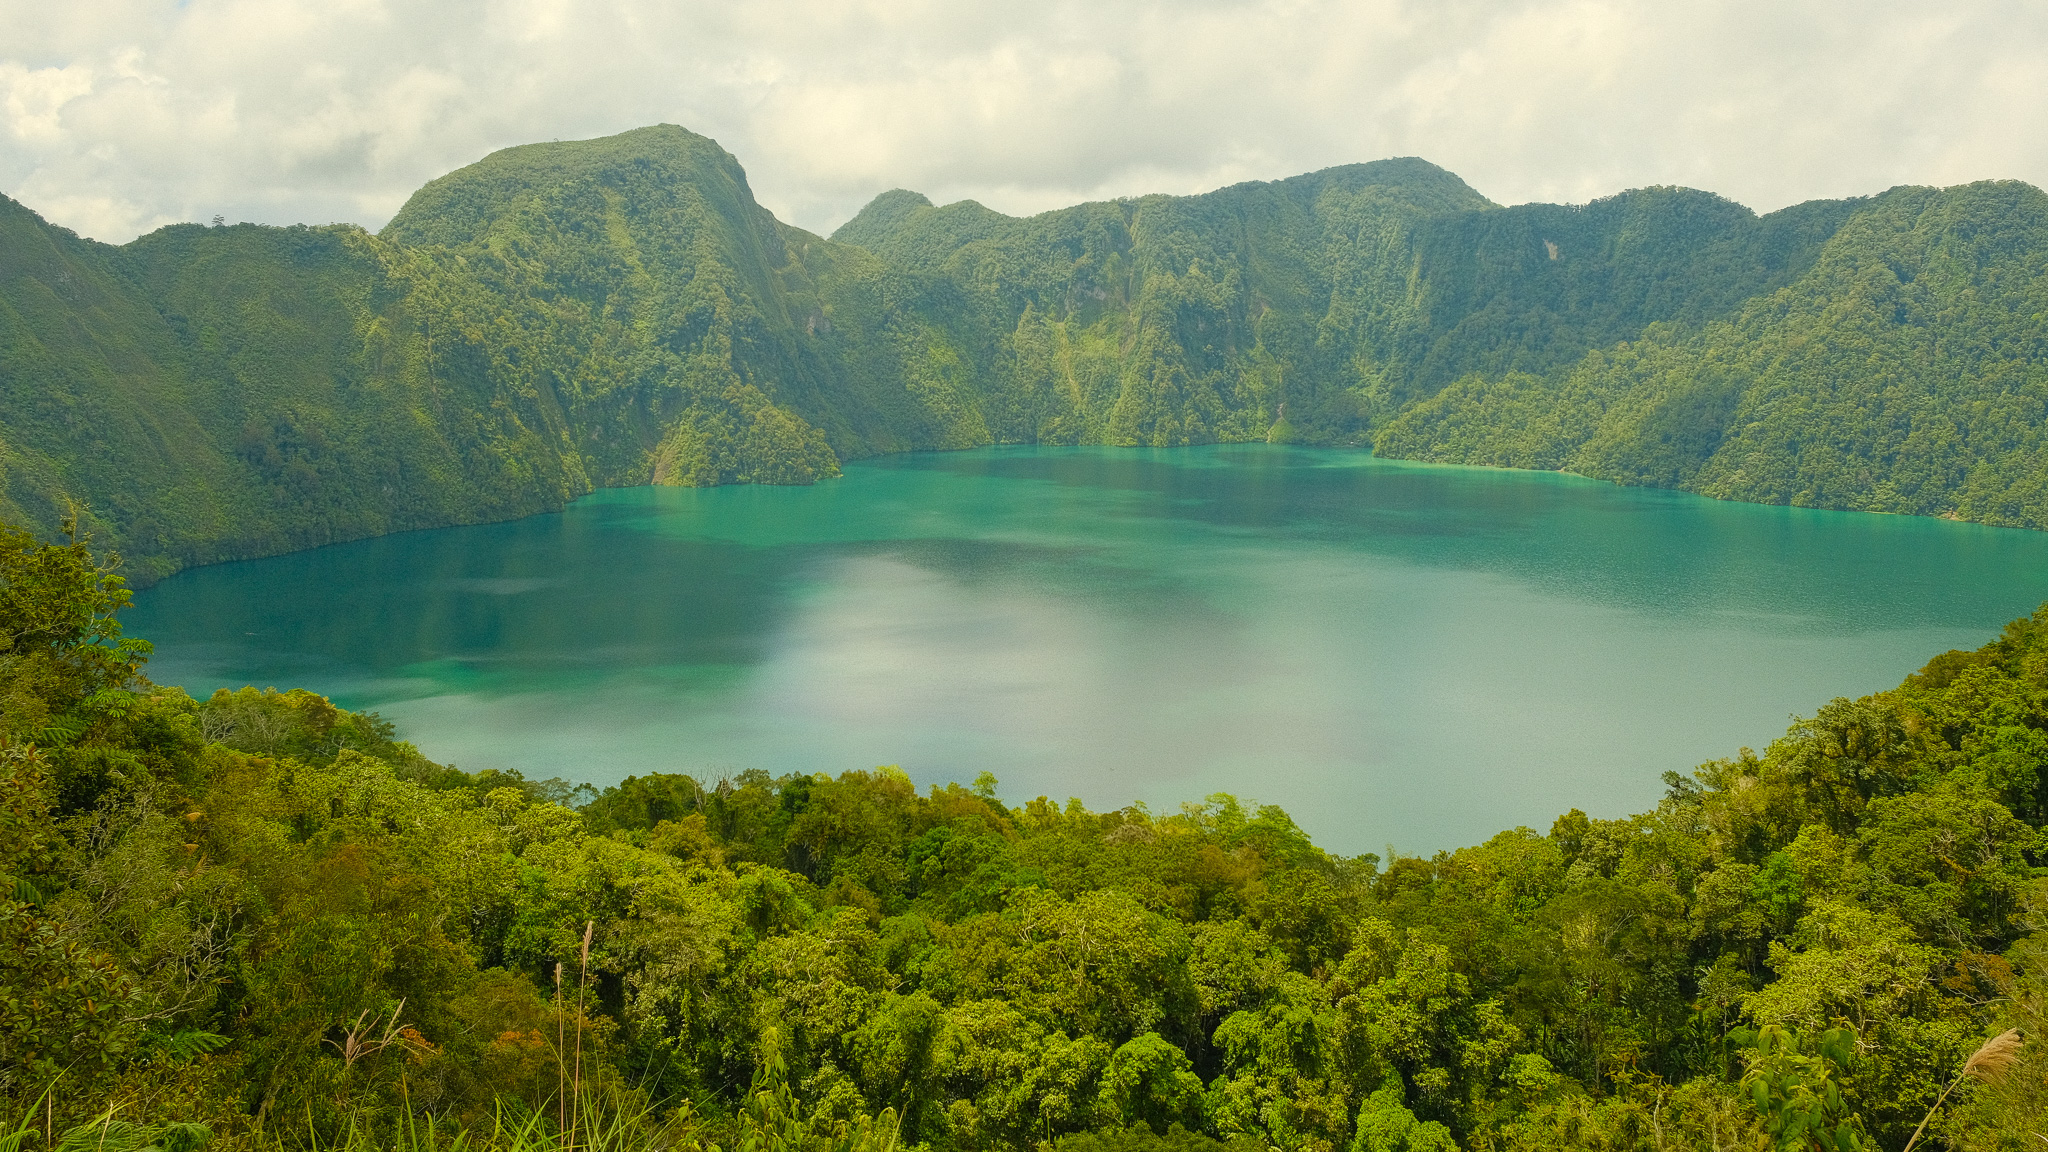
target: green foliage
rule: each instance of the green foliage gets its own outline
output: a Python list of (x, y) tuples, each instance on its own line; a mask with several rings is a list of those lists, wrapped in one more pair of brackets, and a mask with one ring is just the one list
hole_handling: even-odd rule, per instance
[(0, 733), (16, 739), (33, 739), (47, 747), (76, 747), (133, 706), (131, 687), (151, 648), (146, 641), (123, 639), (114, 614), (130, 600), (123, 579), (115, 573), (119, 558), (95, 559), (74, 520), (68, 518), (60, 527), (66, 544), (50, 548), (19, 527), (0, 524), (0, 661), (6, 661), (6, 696), (0, 698)]
[[(864, 1150), (1034, 1148), (1180, 1150), (1899, 1148), (1928, 1116), (1927, 1140), (2004, 1152), (2039, 1130), (2048, 1093), (2048, 903), (2041, 781), (2048, 728), (2048, 606), (1977, 651), (1945, 653), (1889, 692), (1826, 705), (1767, 748), (1676, 776), (1655, 811), (1616, 820), (1566, 812), (1546, 835), (1524, 828), (1429, 858), (1331, 857), (1280, 812), (1219, 795), (1169, 814), (1001, 799), (993, 778), (919, 791), (900, 770), (727, 778), (645, 775), (601, 791), (434, 765), (382, 723), (306, 692), (245, 689), (198, 702), (148, 683), (112, 617), (124, 594), (83, 541), (43, 545), (16, 533), (0, 590), (10, 641), (0, 692), (39, 708), (0, 747), (0, 862), (33, 900), (0, 900), (0, 1096), (39, 1142), (79, 1128), (171, 1152), (169, 1122), (203, 1125), (224, 1145)], [(2029, 1041), (1958, 1076), (1985, 1036), (2011, 1027)]]
[(764, 1030), (760, 1042), (762, 1062), (737, 1119), (734, 1141), (736, 1152), (894, 1152), (899, 1139), (895, 1111), (885, 1108), (878, 1117), (860, 1114), (850, 1119), (838, 1118), (830, 1107), (807, 1113), (788, 1083), (787, 1069), (781, 1055), (779, 1033), (772, 1027)]
[[(2048, 202), (2037, 189), (2011, 182), (1987, 182), (1942, 191), (1905, 187), (1828, 212), (1829, 232), (1808, 232), (1802, 259), (1754, 285), (1757, 293), (1716, 313), (1671, 314), (1542, 369), (1520, 363), (1479, 369), (1398, 414), (1375, 434), (1376, 451), (1410, 458), (1567, 470), (1622, 483), (1682, 488), (1725, 499), (1938, 516), (2048, 528), (2043, 367), (2035, 321), (2047, 288), (2037, 258)], [(1814, 213), (1821, 204), (1776, 214)]]
[(1778, 1149), (1805, 1151), (1811, 1149), (1833, 1152), (1858, 1152), (1863, 1146), (1860, 1122), (1844, 1100), (1838, 1075), (1852, 1063), (1857, 1038), (1853, 1030), (1842, 1026), (1805, 1039), (1777, 1025), (1767, 1025), (1737, 1042), (1751, 1051), (1741, 1085), (1753, 1106), (1765, 1118), (1765, 1129)]
[(1075, 1134), (1061, 1138), (1054, 1146), (1060, 1152), (1226, 1152), (1264, 1152), (1265, 1146), (1257, 1141), (1242, 1137), (1225, 1142), (1173, 1125), (1162, 1135), (1147, 1128), (1109, 1129)]
[(172, 1033), (152, 1033), (144, 1036), (138, 1048), (145, 1052), (153, 1050), (162, 1053), (170, 1062), (182, 1062), (194, 1059), (201, 1055), (218, 1051), (227, 1045), (228, 1038), (219, 1034), (188, 1028)]
[(93, 1123), (76, 1127), (64, 1133), (55, 1146), (57, 1152), (194, 1152), (210, 1143), (213, 1134), (208, 1127), (199, 1124), (176, 1122), (152, 1125), (141, 1125), (113, 1119), (110, 1114)]
[(1444, 1125), (1434, 1122), (1420, 1122), (1403, 1103), (1403, 1090), (1398, 1078), (1390, 1078), (1389, 1082), (1369, 1096), (1358, 1112), (1356, 1135), (1351, 1145), (1352, 1152), (1451, 1152), (1456, 1148), (1450, 1133)]

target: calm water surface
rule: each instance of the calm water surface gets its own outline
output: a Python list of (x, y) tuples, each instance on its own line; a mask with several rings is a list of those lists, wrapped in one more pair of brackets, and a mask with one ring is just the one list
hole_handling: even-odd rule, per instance
[(436, 760), (608, 784), (635, 772), (837, 771), (898, 763), (920, 784), (996, 774), (1006, 799), (1076, 796), (1098, 809), (1141, 800), (1160, 810), (1222, 790), (1284, 806), (1328, 848), (1423, 851), (1477, 841), (1518, 823), (1543, 828), (1566, 807), (1610, 817), (1654, 805), (1661, 773), (1769, 742), (1796, 711), (1892, 685), (1939, 650), (1979, 644), (2048, 597), (2048, 534), (1919, 519), (1731, 504), (1550, 474), (1403, 464), (1352, 453), (1257, 445), (1168, 450), (1010, 448), (880, 458), (816, 488), (628, 489), (599, 492), (555, 516), (390, 537), (184, 573), (138, 596), (128, 631), (157, 641), (156, 678), (200, 693), (245, 684), (308, 687), (387, 716)]

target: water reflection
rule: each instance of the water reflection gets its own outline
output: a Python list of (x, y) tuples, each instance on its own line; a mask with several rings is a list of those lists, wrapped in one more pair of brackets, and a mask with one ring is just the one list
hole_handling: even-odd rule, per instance
[(385, 538), (183, 574), (140, 595), (130, 630), (159, 642), (158, 677), (202, 691), (224, 684), (306, 685), (387, 714), (435, 757), (605, 782), (636, 771), (824, 770), (899, 763), (925, 782), (996, 772), (1008, 797), (1077, 795), (1094, 805), (1172, 804), (1223, 789), (1285, 804), (1321, 840), (1344, 851), (1446, 847), (1577, 805), (1609, 816), (1653, 803), (1659, 774), (1771, 738), (1793, 710), (1890, 684), (1941, 648), (1979, 643), (2048, 594), (2048, 535), (1922, 520), (1728, 504), (1547, 474), (1396, 464), (1352, 453), (1259, 446), (1172, 450), (1006, 449), (884, 458), (851, 466), (844, 480), (810, 489), (620, 490), (595, 494), (561, 515)]

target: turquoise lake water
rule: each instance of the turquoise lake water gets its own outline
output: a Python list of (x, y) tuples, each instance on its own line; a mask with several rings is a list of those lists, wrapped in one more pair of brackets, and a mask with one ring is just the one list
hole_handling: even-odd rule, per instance
[(552, 516), (395, 536), (186, 572), (138, 595), (127, 631), (158, 643), (152, 675), (200, 694), (242, 684), (306, 687), (385, 715), (435, 760), (606, 784), (633, 773), (833, 772), (897, 763), (922, 785), (994, 772), (1006, 800), (1078, 797), (1095, 809), (1144, 801), (1157, 812), (1220, 790), (1282, 806), (1331, 850), (1423, 852), (1478, 841), (1515, 824), (1545, 829), (1566, 808), (1612, 817), (1655, 805), (1662, 773), (1765, 744), (1826, 699), (1889, 687), (1938, 651), (1979, 645), (2048, 597), (2048, 534), (1912, 518), (1733, 504), (1552, 474), (1405, 464), (1350, 452), (1253, 445), (1166, 450), (1009, 448), (877, 458), (815, 488), (625, 489), (599, 492)]

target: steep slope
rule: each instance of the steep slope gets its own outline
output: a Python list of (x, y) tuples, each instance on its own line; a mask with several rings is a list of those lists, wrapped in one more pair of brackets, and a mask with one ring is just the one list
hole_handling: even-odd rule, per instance
[(1808, 204), (1763, 216), (1704, 192), (1654, 187), (1575, 206), (1496, 207), (1447, 171), (1410, 157), (1183, 197), (1145, 196), (1014, 219), (970, 202), (937, 206), (912, 191), (885, 192), (828, 240), (779, 223), (754, 201), (739, 163), (711, 140), (668, 125), (597, 140), (512, 147), (426, 185), (378, 236), (355, 228), (169, 227), (118, 249), (83, 240), (0, 197), (0, 512), (51, 532), (72, 505), (145, 582), (180, 567), (393, 531), (531, 514), (605, 484), (812, 483), (865, 454), (1010, 442), (1168, 445), (1258, 439), (1366, 445), (1391, 456), (1548, 468), (1741, 499), (1912, 512), (2048, 527), (2048, 406), (2040, 371), (2048, 234), (2040, 191), (2010, 183)]
[(1796, 278), (1704, 326), (1662, 325), (1547, 374), (1477, 373), (1411, 407), (1379, 432), (1375, 446), (1386, 454), (1447, 461), (1566, 469), (1623, 483), (1684, 488), (1727, 499), (1952, 516), (1995, 523), (2048, 528), (2048, 349), (2041, 317), (2048, 312), (2048, 196), (2022, 183), (1985, 183), (1947, 190), (1903, 188), (1858, 204)]
[[(986, 432), (949, 436), (947, 408), (961, 401), (902, 388), (902, 349), (887, 339), (886, 273), (874, 258), (780, 224), (754, 201), (738, 163), (711, 140), (663, 125), (597, 141), (511, 148), (425, 186), (381, 235), (404, 254), (421, 320), (443, 332), (435, 363), (536, 399), (559, 446), (596, 483), (805, 483), (837, 473), (840, 458), (910, 448), (986, 442)], [(836, 335), (831, 313), (859, 315), (858, 331)]]
[[(78, 239), (11, 201), (0, 203), (0, 493), (6, 513), (50, 532), (74, 504), (102, 543), (127, 553), (131, 577), (146, 582), (177, 568), (408, 529), (524, 515), (553, 508), (601, 483), (803, 483), (838, 472), (838, 456), (949, 444), (927, 406), (903, 391), (896, 344), (832, 334), (803, 251), (856, 317), (874, 311), (884, 273), (873, 256), (784, 227), (753, 203), (737, 164), (708, 140), (671, 127), (595, 142), (510, 149), (428, 185), (378, 238), (354, 228), (168, 227), (119, 249)], [(879, 334), (888, 324), (875, 314), (862, 327)]]
[(935, 208), (914, 192), (886, 192), (833, 236), (868, 248), (919, 282), (921, 310), (961, 337), (987, 400), (990, 431), (1001, 440), (1172, 445), (1223, 439), (1335, 439), (1357, 432), (1359, 417), (1352, 360), (1358, 325), (1370, 326), (1379, 301), (1402, 295), (1412, 260), (1408, 239), (1427, 221), (1494, 207), (1456, 177), (1418, 159), (1341, 167), (1277, 182), (1250, 182), (1192, 198), (1160, 196), (1083, 205), (1022, 220), (1006, 217), (969, 202)]
[(753, 202), (736, 162), (710, 141), (675, 128), (648, 128), (598, 142), (527, 146), (503, 151), (421, 188), (381, 235), (406, 254), (413, 299), (424, 323), (442, 332), (434, 363), (451, 374), (532, 399), (549, 443), (598, 483), (644, 482), (650, 475), (649, 451), (667, 439), (660, 468), (693, 482), (804, 481), (837, 472), (837, 461), (815, 428), (785, 405), (793, 395), (815, 394), (817, 372), (798, 347), (790, 300), (777, 276), (789, 263), (778, 225)]
[(217, 510), (233, 482), (223, 460), (207, 441), (183, 388), (180, 342), (144, 298), (112, 270), (110, 249), (49, 225), (23, 206), (0, 197), (0, 413), (0, 514), (49, 529), (67, 514), (73, 494), (92, 494), (100, 512), (86, 522), (105, 536), (113, 522), (190, 535), (220, 535), (226, 528)]
[[(1322, 442), (1357, 440), (1401, 410), (1467, 373), (1542, 372), (1570, 366), (1590, 350), (1632, 338), (1652, 323), (1698, 326), (1803, 273), (1856, 202), (1819, 202), (1763, 217), (1712, 194), (1665, 187), (1626, 193), (1581, 207), (1544, 204), (1497, 209), (1446, 171), (1411, 159), (1350, 166), (1270, 184), (1247, 184), (1196, 197), (1152, 197), (1013, 220), (969, 202), (937, 208), (911, 191), (886, 192), (834, 236), (864, 245), (913, 275), (936, 278), (978, 304), (982, 329), (1013, 332), (1010, 350), (1026, 361), (1034, 344), (1051, 344), (1062, 364), (1113, 345), (1116, 361), (1054, 392), (1076, 397), (1060, 430), (1080, 439), (1118, 443), (1173, 443), (1268, 434)], [(1196, 382), (1196, 386), (1154, 397), (1159, 379)], [(998, 390), (1005, 373), (984, 372)]]
[[(117, 252), (114, 263), (153, 303), (180, 340), (185, 395), (209, 440), (233, 467), (239, 485), (227, 507), (237, 520), (230, 555), (251, 555), (419, 527), (518, 516), (550, 508), (590, 487), (577, 468), (540, 435), (541, 412), (500, 388), (435, 369), (431, 327), (417, 311), (404, 263), (386, 247), (355, 227), (280, 229), (245, 225), (229, 228), (173, 227), (140, 239)], [(177, 553), (178, 541), (143, 537), (130, 529), (131, 545)]]
[(1815, 263), (1821, 247), (1855, 208), (1856, 201), (1815, 201), (1760, 218), (1748, 209), (1710, 193), (1680, 188), (1651, 188), (1626, 192), (1581, 206), (1527, 204), (1488, 214), (1466, 214), (1430, 221), (1416, 235), (1412, 309), (1388, 317), (1372, 338), (1404, 400), (1428, 394), (1466, 373), (1538, 372), (1569, 366), (1587, 350), (1630, 339), (1648, 325), (1665, 321), (1691, 327), (1727, 314), (1750, 298), (1783, 285)]
[(430, 372), (418, 323), (405, 311), (405, 278), (391, 275), (391, 252), (358, 229), (177, 226), (117, 249), (80, 240), (8, 200), (0, 214), (0, 436), (6, 456), (0, 499), (25, 520), (49, 531), (75, 506), (97, 538), (127, 554), (131, 576), (145, 582), (187, 564), (246, 557), (404, 529), (521, 515), (551, 507), (590, 486), (525, 432), (520, 413), (488, 393), (451, 393)]

